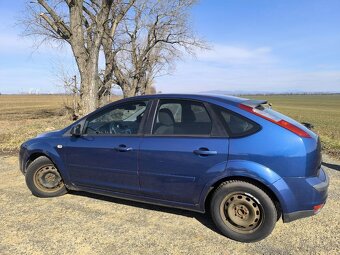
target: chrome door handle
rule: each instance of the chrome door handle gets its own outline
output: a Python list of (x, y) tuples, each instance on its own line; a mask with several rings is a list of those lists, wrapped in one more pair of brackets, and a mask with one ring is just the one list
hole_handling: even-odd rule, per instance
[(130, 147), (126, 147), (128, 146), (122, 144), (114, 148), (116, 151), (123, 152), (131, 151), (134, 150)]

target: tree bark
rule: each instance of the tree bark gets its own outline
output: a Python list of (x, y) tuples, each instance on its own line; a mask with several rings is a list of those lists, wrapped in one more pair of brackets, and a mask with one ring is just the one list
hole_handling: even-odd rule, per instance
[(97, 61), (89, 61), (88, 65), (87, 63), (86, 71), (81, 73), (81, 81), (82, 87), (84, 90), (82, 94), (81, 103), (82, 101), (82, 114), (84, 115), (93, 111), (97, 109), (98, 105), (97, 90), (98, 92), (98, 65)]
[(124, 86), (123, 93), (124, 98), (126, 98), (130, 97), (135, 96), (135, 88), (131, 88), (128, 86)]
[(96, 17), (96, 25), (95, 33), (93, 34), (89, 43), (85, 43), (83, 20), (83, 1), (79, 0), (69, 5), (70, 15), (70, 30), (72, 31), (72, 35), (70, 39), (72, 49), (79, 69), (81, 81), (81, 114), (84, 115), (90, 113), (98, 108), (98, 95), (99, 83), (98, 64), (100, 47), (101, 45), (104, 32), (104, 25), (108, 18), (112, 4), (112, 0), (103, 1), (103, 4), (99, 12)]

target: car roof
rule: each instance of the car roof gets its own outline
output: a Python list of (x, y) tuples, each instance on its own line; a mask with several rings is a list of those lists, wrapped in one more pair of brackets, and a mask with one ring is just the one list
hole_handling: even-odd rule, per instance
[(137, 96), (129, 98), (130, 99), (162, 99), (166, 98), (177, 99), (186, 99), (207, 100), (211, 99), (215, 100), (220, 101), (231, 104), (239, 104), (239, 103), (247, 101), (249, 99), (239, 97), (221, 94), (210, 94), (206, 93), (188, 94), (178, 94), (174, 93), (172, 94), (157, 94), (149, 95)]

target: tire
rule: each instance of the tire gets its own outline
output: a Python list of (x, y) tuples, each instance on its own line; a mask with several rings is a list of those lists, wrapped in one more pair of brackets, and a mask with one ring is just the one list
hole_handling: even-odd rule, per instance
[(274, 228), (277, 220), (277, 211), (274, 203), (268, 195), (260, 188), (248, 182), (235, 180), (231, 180), (223, 183), (217, 188), (213, 194), (210, 206), (210, 209), (213, 221), (222, 234), (231, 239), (242, 242), (253, 242), (261, 240), (268, 236)]
[(67, 190), (65, 186), (61, 176), (58, 170), (51, 160), (45, 156), (41, 156), (33, 161), (28, 167), (26, 173), (25, 177), (26, 183), (32, 194), (38, 197), (43, 197), (43, 198), (60, 196), (66, 194)]

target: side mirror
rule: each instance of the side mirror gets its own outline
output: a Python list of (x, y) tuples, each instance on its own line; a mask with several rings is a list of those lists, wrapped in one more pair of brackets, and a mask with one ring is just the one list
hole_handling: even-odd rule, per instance
[(71, 135), (74, 136), (78, 137), (81, 136), (81, 125), (79, 124), (75, 125), (77, 126), (73, 126), (70, 132)]

